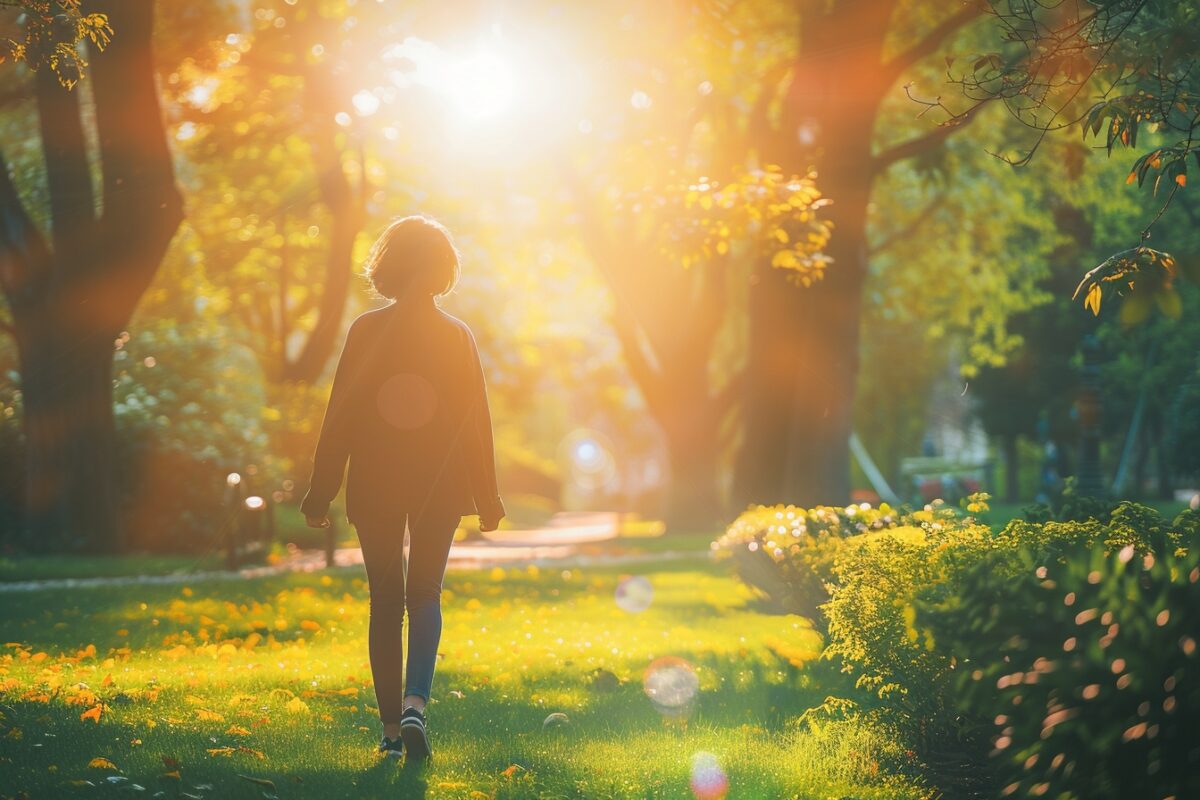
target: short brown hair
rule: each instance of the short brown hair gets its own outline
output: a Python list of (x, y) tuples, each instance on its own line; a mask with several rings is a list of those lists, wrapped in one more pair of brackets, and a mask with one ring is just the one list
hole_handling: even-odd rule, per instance
[(435, 219), (422, 215), (414, 215), (393, 220), (383, 231), (372, 247), (364, 267), (364, 272), (376, 294), (393, 300), (408, 289), (436, 296), (447, 294), (456, 285), (460, 268), (458, 251), (447, 228)]

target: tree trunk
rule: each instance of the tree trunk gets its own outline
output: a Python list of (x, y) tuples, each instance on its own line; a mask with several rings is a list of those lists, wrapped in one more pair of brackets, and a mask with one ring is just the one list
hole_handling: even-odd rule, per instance
[[(844, 503), (850, 498), (849, 449), (858, 365), (862, 296), (867, 273), (867, 209), (874, 178), (893, 163), (939, 146), (953, 128), (931, 129), (875, 154), (873, 147), (875, 123), (880, 100), (909, 66), (934, 53), (943, 39), (981, 13), (974, 7), (963, 7), (886, 59), (885, 42), (894, 37), (893, 13), (900, 4), (890, 0), (841, 0), (835, 3), (804, 3), (800, 31), (800, 56), (790, 73), (778, 127), (767, 121), (771, 102), (759, 102), (763, 118), (750, 121), (764, 163), (781, 164), (786, 172), (802, 173), (816, 167), (818, 188), (833, 202), (826, 216), (834, 225), (827, 253), (833, 260), (824, 279), (807, 290), (789, 285), (782, 275), (762, 265), (750, 295), (750, 362), (745, 409), (745, 438), (735, 478), (734, 497), (740, 503)], [(775, 90), (767, 87), (763, 98), (773, 99)]]
[(68, 92), (46, 75), (38, 75), (36, 86), (49, 193), (50, 241), (32, 222), (4, 166), (0, 166), (0, 281), (8, 300), (19, 350), (27, 452), (27, 542), (32, 548), (116, 552), (122, 545), (118, 520), (114, 421), (111, 404), (113, 344), (153, 277), (183, 215), (161, 116), (151, 54), (152, 2), (130, 0), (105, 9), (118, 34), (104, 53), (93, 53), (91, 74), (103, 198), (98, 218), (91, 185), (93, 165), (87, 155), (76, 94)]
[(858, 364), (862, 297), (866, 268), (866, 208), (873, 176), (864, 165), (870, 158), (869, 133), (849, 131), (836, 139), (844, 144), (838, 160), (823, 171), (822, 192), (835, 199), (828, 215), (835, 227), (827, 252), (833, 261), (824, 279), (806, 290), (789, 282), (784, 271), (760, 265), (750, 292), (750, 346), (745, 413), (745, 438), (734, 485), (737, 503), (845, 504), (850, 495), (850, 439)]
[(859, 328), (867, 261), (866, 216), (872, 183), (879, 169), (873, 158), (872, 144), (876, 107), (895, 76), (882, 65), (883, 44), (888, 32), (893, 2), (835, 3), (822, 13), (814, 4), (806, 8), (801, 29), (801, 53), (785, 95), (782, 129), (765, 156), (791, 172), (804, 172), (816, 165), (818, 188), (833, 201), (826, 214), (834, 226), (827, 253), (833, 260), (823, 280), (806, 290), (789, 283), (781, 271), (760, 265), (750, 295), (750, 360), (745, 411), (745, 436), (733, 492), (738, 503), (843, 504), (850, 498), (850, 439), (859, 355)]
[(688, 400), (684, 399), (677, 406), (677, 413), (658, 421), (665, 435), (671, 471), (665, 522), (671, 532), (693, 532), (711, 534), (714, 526), (722, 519), (723, 509), (717, 482), (720, 450), (717, 425), (707, 408), (689, 410)]
[(42, 325), (42, 331), (22, 331), (22, 392), (25, 415), (27, 481), (27, 548), (33, 551), (115, 552), (122, 548), (115, 475), (115, 431), (112, 404), (112, 336), (95, 332), (72, 340)]

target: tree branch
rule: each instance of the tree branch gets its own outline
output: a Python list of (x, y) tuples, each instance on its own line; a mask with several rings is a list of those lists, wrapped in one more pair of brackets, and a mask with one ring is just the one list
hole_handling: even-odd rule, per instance
[(112, 320), (127, 316), (157, 271), (161, 258), (183, 218), (183, 200), (176, 184), (159, 102), (152, 54), (153, 4), (139, 0), (105, 7), (113, 27), (120, 32), (102, 54), (93, 51), (92, 86), (95, 97), (96, 122), (103, 173), (103, 216), (101, 227), (106, 240), (90, 264), (79, 267), (96, 269), (101, 263), (123, 273), (118, 301), (122, 308), (105, 309)]
[(868, 248), (868, 255), (875, 255), (886, 250), (898, 242), (903, 240), (914, 234), (925, 221), (941, 206), (942, 196), (938, 194), (928, 202), (923, 209), (901, 228), (893, 231), (881, 241)]
[(946, 38), (960, 28), (982, 15), (984, 11), (980, 4), (971, 3), (933, 27), (928, 33), (912, 46), (898, 54), (884, 64), (884, 69), (894, 77), (898, 75), (905, 69), (934, 53)]
[(872, 173), (881, 172), (897, 162), (914, 156), (941, 145), (948, 138), (973, 120), (984, 106), (994, 98), (984, 98), (965, 111), (940, 124), (934, 130), (883, 150), (872, 158)]
[(9, 174), (6, 161), (0, 151), (0, 285), (7, 296), (13, 316), (35, 308), (40, 301), (48, 284), (49, 248), (41, 233), (35, 226), (22, 203)]
[(64, 264), (77, 263), (95, 245), (92, 239), (95, 221), (91, 174), (77, 93), (64, 88), (53, 71), (48, 68), (37, 70), (35, 78), (39, 123), (46, 168), (52, 241)]

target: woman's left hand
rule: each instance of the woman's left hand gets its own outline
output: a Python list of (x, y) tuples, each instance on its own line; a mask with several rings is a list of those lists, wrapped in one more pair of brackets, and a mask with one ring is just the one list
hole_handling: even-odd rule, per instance
[(319, 517), (310, 516), (306, 516), (306, 521), (309, 528), (326, 528), (330, 527), (330, 521), (328, 515), (324, 515)]

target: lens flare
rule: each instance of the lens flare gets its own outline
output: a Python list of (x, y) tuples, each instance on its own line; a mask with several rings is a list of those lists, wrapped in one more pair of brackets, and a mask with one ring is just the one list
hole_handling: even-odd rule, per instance
[(651, 604), (653, 597), (653, 586), (647, 578), (640, 576), (635, 576), (621, 579), (616, 588), (615, 595), (616, 604), (623, 610), (632, 613), (639, 613), (645, 611)]
[(561, 730), (570, 724), (569, 718), (565, 713), (559, 712), (553, 712), (546, 717), (543, 723), (543, 730), (547, 731), (556, 730)]
[(699, 800), (719, 800), (727, 795), (728, 787), (728, 778), (721, 766), (716, 755), (708, 752), (701, 751), (693, 754), (690, 778), (690, 786), (695, 797)]
[(672, 656), (667, 656), (655, 660), (647, 667), (643, 681), (644, 692), (659, 712), (667, 716), (681, 716), (687, 713), (696, 697), (699, 687), (698, 677), (690, 664), (681, 658)]
[(377, 409), (384, 420), (394, 427), (403, 430), (410, 430), (422, 427), (431, 420), (438, 406), (438, 399), (436, 391), (430, 382), (422, 376), (408, 373), (401, 373), (393, 376), (383, 383), (377, 393), (376, 400)]

